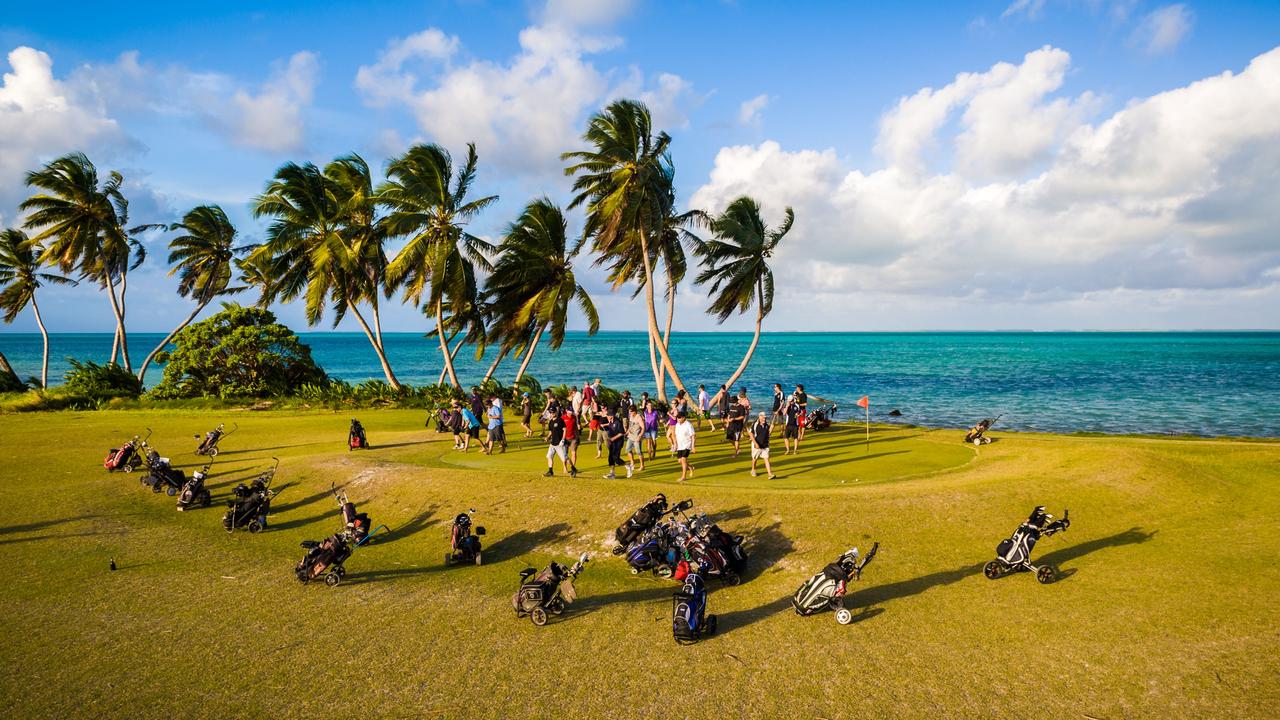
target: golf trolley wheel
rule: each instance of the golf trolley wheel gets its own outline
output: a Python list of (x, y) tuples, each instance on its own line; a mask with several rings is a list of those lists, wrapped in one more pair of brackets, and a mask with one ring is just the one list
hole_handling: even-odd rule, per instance
[(612, 550), (612, 554), (618, 556), (616, 555), (621, 555), (625, 552), (625, 548), (621, 545), (616, 545)]
[(177, 495), (177, 489), (173, 487), (167, 487), (166, 490), (166, 494), (171, 497)]
[(152, 492), (157, 494), (162, 491), (161, 484), (158, 480), (156, 483), (151, 486)]
[(664, 565), (658, 568), (654, 571), (659, 577), (666, 578), (671, 578), (674, 573), (673, 569), (670, 566)]
[(324, 580), (325, 584), (330, 587), (335, 587), (339, 585), (341, 581), (341, 577), (336, 571), (331, 571), (325, 575)]
[(207, 454), (210, 458), (215, 458), (218, 453), (218, 449), (219, 448), (215, 447), (210, 450)]
[(133, 468), (131, 465), (127, 464), (122, 468), (124, 472), (128, 473), (132, 472)]
[(255, 534), (260, 532), (263, 530), (263, 526), (261, 522), (257, 520), (252, 520), (247, 524), (247, 529), (251, 534)]
[(478, 551), (475, 555), (474, 561), (476, 566), (482, 565), (482, 553)]
[(536, 626), (544, 626), (548, 620), (548, 616), (546, 610), (541, 607), (535, 607), (530, 613), (531, 622)]
[(984, 575), (989, 579), (995, 579), (1002, 574), (1002, 569), (998, 561), (993, 560), (990, 561), (984, 566), (983, 571)]
[(639, 575), (639, 571), (637, 568), (633, 567), (631, 569), (631, 574), (635, 575)]
[(836, 610), (835, 617), (836, 622), (841, 625), (849, 625), (852, 621), (852, 614), (849, 609), (841, 607)]
[(1052, 566), (1044, 565), (1037, 570), (1037, 580), (1042, 584), (1049, 584), (1053, 582), (1057, 579), (1057, 572)]
[(722, 577), (723, 584), (730, 586), (738, 586), (741, 582), (741, 576), (733, 572), (727, 572)]

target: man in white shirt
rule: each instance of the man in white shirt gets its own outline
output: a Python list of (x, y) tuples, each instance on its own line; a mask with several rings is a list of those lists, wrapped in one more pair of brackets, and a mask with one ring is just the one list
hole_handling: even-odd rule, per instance
[(682, 472), (679, 481), (683, 482), (688, 478), (692, 478), (695, 468), (690, 463), (689, 458), (696, 448), (696, 431), (692, 424), (688, 421), (687, 414), (682, 412), (678, 417), (677, 425), (675, 427), (675, 440), (676, 456), (680, 463)]
[(570, 399), (572, 411), (575, 416), (581, 417), (584, 400), (584, 396), (581, 389), (575, 389)]

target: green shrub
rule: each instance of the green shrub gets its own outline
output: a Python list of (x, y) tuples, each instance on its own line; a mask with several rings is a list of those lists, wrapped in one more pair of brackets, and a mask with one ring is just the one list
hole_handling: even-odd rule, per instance
[(138, 398), (142, 392), (141, 384), (135, 376), (117, 364), (112, 363), (100, 365), (91, 361), (79, 361), (75, 359), (69, 359), (72, 369), (66, 373), (62, 393), (68, 396), (81, 396), (98, 400), (116, 398)]
[(176, 349), (158, 354), (156, 361), (166, 363), (162, 381), (148, 394), (157, 399), (203, 397), (234, 398), (291, 396), (305, 386), (329, 385), (328, 378), (312, 359), (310, 349), (288, 328), (277, 323), (273, 312), (258, 308), (248, 308), (235, 304), (224, 304), (224, 310), (181, 331), (175, 339)]

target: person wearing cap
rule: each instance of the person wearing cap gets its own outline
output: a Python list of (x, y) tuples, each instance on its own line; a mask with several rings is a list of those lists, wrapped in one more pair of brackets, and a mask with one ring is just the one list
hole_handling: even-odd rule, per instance
[(521, 425), (524, 430), (524, 437), (531, 437), (533, 433), (530, 422), (532, 417), (532, 403), (528, 392), (521, 393)]
[(751, 448), (751, 477), (757, 477), (757, 462), (762, 459), (769, 479), (776, 478), (771, 467), (769, 446), (771, 429), (766, 419), (766, 413), (762, 411), (758, 415), (757, 422), (750, 428)]
[(625, 436), (621, 421), (617, 416), (616, 410), (611, 407), (606, 410), (606, 420), (600, 431), (605, 438), (608, 448), (608, 455), (609, 471), (604, 477), (608, 479), (616, 479), (615, 468), (623, 463), (621, 457), (623, 442)]
[(503, 454), (507, 448), (503, 421), (503, 410), (500, 398), (492, 397), (490, 407), (487, 411), (487, 436), (484, 445), (485, 454), (492, 454), (495, 443), (500, 443)]
[(696, 430), (688, 420), (687, 414), (683, 413), (677, 417), (677, 424), (675, 428), (676, 456), (680, 463), (681, 471), (680, 482), (693, 477), (694, 467), (690, 462), (690, 456), (696, 451)]

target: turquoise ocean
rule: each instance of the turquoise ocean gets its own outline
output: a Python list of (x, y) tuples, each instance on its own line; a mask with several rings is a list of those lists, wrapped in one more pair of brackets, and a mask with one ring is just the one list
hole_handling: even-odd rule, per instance
[[(768, 400), (774, 381), (789, 391), (800, 382), (810, 394), (840, 404), (839, 420), (863, 413), (852, 404), (864, 394), (871, 396), (871, 419), (958, 428), (985, 416), (1003, 415), (997, 427), (1060, 432), (1165, 433), (1213, 436), (1280, 436), (1280, 332), (1179, 332), (941, 333), (765, 333), (741, 383), (757, 403)], [(595, 336), (571, 332), (557, 352), (541, 346), (528, 370), (544, 384), (573, 383), (600, 377), (607, 386), (638, 392), (654, 388), (644, 332), (602, 332)], [(671, 352), (687, 386), (718, 387), (739, 363), (750, 340), (749, 333), (675, 333)], [(366, 338), (360, 333), (302, 333), (316, 360), (331, 376), (352, 382), (383, 378)], [(416, 333), (391, 333), (385, 338), (389, 357), (400, 381), (413, 384), (435, 383), (441, 368), (437, 342)], [(66, 357), (105, 361), (112, 343), (110, 334), (51, 334), (51, 378), (59, 382), (68, 367)], [(38, 334), (0, 333), (0, 348), (22, 377), (39, 374), (40, 346)], [(464, 385), (480, 379), (491, 358), (477, 361), (466, 347), (456, 361)], [(137, 364), (163, 334), (130, 334), (131, 355)], [(499, 369), (497, 378), (509, 383), (518, 364), (508, 358)], [(147, 378), (153, 384), (161, 378), (158, 367)]]

